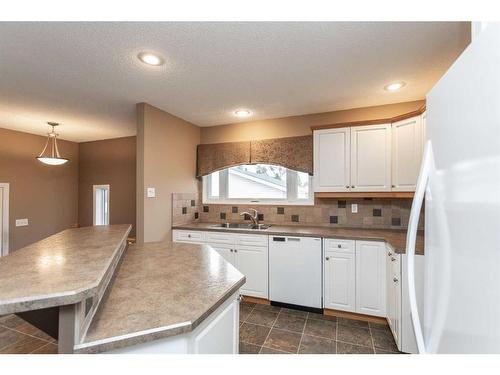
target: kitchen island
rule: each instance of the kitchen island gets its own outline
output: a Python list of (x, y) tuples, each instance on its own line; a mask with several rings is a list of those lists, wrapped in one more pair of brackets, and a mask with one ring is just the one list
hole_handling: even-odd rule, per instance
[[(14, 252), (0, 260), (0, 315), (14, 313), (58, 340), (58, 353), (88, 352), (102, 352), (135, 345), (154, 342), (177, 337), (176, 345), (161, 345), (147, 352), (181, 352), (185, 348), (207, 353), (213, 348), (235, 352), (238, 348), (238, 323), (238, 291), (246, 278), (207, 246), (164, 243), (139, 246), (134, 244), (127, 250), (127, 239), (131, 225), (110, 225), (68, 229)], [(230, 304), (234, 311), (218, 320), (225, 324), (214, 324), (222, 310), (229, 311)], [(212, 340), (222, 343), (218, 347)]]
[(169, 242), (163, 242), (130, 246), (116, 275), (113, 285), (96, 315), (82, 343), (75, 346), (75, 352), (88, 353), (110, 351), (120, 353), (238, 353), (239, 321), (239, 288), (245, 283), (245, 277), (208, 245), (181, 244)]

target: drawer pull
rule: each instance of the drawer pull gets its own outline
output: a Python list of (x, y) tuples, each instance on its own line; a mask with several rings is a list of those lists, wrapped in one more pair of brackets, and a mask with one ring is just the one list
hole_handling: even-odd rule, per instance
[(340, 248), (343, 246), (340, 244), (338, 244), (337, 247)]

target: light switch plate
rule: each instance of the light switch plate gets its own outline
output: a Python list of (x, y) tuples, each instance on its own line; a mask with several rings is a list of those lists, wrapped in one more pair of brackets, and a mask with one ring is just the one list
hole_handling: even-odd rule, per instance
[(147, 197), (150, 198), (154, 198), (155, 196), (155, 188), (153, 187), (148, 187), (147, 190)]
[(16, 227), (23, 226), (28, 226), (29, 224), (28, 219), (26, 218), (22, 219), (16, 219), (15, 223)]
[(358, 204), (351, 204), (351, 212), (354, 213), (358, 213)]

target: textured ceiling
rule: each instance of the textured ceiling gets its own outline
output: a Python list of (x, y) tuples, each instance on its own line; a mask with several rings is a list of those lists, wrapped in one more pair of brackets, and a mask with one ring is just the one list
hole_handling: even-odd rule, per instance
[[(83, 141), (135, 135), (135, 103), (146, 102), (200, 126), (208, 126), (243, 121), (232, 116), (236, 108), (249, 108), (253, 113), (251, 120), (320, 112), (422, 99), (467, 45), (469, 37), (469, 24), (452, 22), (397, 23), (390, 22), (328, 23), (9, 23), (0, 23), (0, 126), (38, 134), (46, 133), (45, 121), (58, 121), (63, 125), (58, 129), (63, 139)], [(166, 64), (161, 67), (144, 66), (135, 56), (142, 50), (156, 51), (165, 57)], [(398, 93), (390, 93), (383, 90), (383, 85), (396, 80), (407, 81), (407, 86)]]

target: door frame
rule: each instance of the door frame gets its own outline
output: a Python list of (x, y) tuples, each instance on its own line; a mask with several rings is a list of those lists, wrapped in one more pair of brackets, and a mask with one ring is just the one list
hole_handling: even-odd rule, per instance
[(2, 209), (0, 213), (2, 216), (2, 222), (1, 220), (2, 225), (0, 229), (2, 232), (2, 242), (0, 250), (0, 257), (5, 256), (9, 254), (9, 187), (10, 183), (0, 183), (0, 187), (3, 191), (2, 198), (2, 206), (1, 204)]

